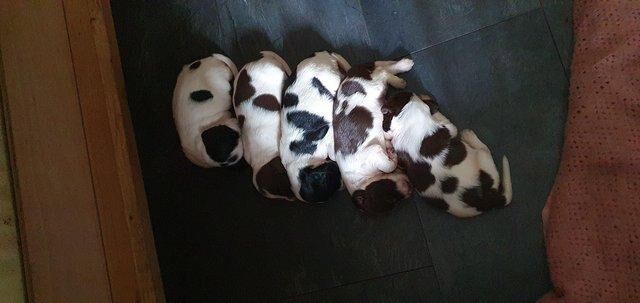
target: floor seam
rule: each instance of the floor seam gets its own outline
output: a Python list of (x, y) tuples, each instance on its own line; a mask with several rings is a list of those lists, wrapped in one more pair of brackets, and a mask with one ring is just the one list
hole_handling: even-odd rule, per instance
[(539, 0), (540, 5), (542, 10), (543, 17), (549, 33), (551, 37), (553, 44), (561, 64), (565, 77), (569, 82), (569, 76), (567, 72), (567, 68), (564, 63), (557, 44), (555, 35), (554, 34), (549, 23), (546, 11), (543, 4), (542, 5), (542, 0)]
[[(407, 54), (396, 57), (396, 60), (405, 57), (419, 53), (432, 48), (436, 47), (454, 40), (462, 38), (474, 33), (503, 23), (508, 22), (514, 19), (530, 13), (532, 13), (538, 10), (542, 10), (542, 7), (538, 7), (527, 11), (522, 12), (492, 24), (486, 25), (465, 33), (436, 43), (422, 48), (414, 51), (412, 51)], [(544, 16), (544, 10), (543, 13)]]
[(286, 299), (293, 299), (316, 293), (318, 293), (330, 290), (357, 284), (369, 281), (387, 278), (390, 277), (406, 273), (417, 271), (424, 269), (433, 267), (433, 265), (425, 265), (427, 266), (422, 266), (415, 268), (397, 272), (386, 274), (379, 276), (372, 277), (360, 280), (329, 287), (305, 292), (298, 294), (286, 297)]

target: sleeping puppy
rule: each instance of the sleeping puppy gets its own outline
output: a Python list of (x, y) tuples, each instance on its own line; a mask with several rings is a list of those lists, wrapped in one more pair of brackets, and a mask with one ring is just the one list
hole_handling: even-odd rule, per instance
[(408, 71), (413, 67), (413, 61), (409, 59), (403, 59), (399, 61), (378, 61), (371, 65), (354, 66), (347, 73), (346, 77), (340, 86), (334, 106), (334, 115), (333, 120), (335, 147), (335, 156), (346, 187), (349, 192), (356, 207), (368, 214), (378, 213), (390, 210), (401, 200), (408, 197), (411, 191), (407, 177), (396, 170), (397, 160), (383, 129), (383, 114), (381, 109), (383, 104), (388, 84), (394, 87), (403, 88), (407, 83), (395, 74)]
[(263, 195), (268, 198), (291, 200), (295, 199), (290, 187), (288, 176), (279, 156), (281, 98), (285, 80), (291, 73), (290, 69), (286, 62), (275, 53), (263, 50), (261, 59), (246, 64), (240, 71), (235, 83), (235, 88), (233, 96), (235, 110), (238, 116), (238, 121), (241, 129), (245, 160), (252, 167), (254, 187)]
[(325, 202), (339, 189), (342, 183), (339, 170), (334, 158), (334, 144), (332, 124), (333, 118), (332, 112), (335, 94), (343, 76), (341, 70), (349, 70), (350, 66), (344, 58), (337, 54), (324, 51), (316, 53), (298, 64), (295, 80), (287, 89), (283, 97), (283, 106), (281, 114), (281, 125), (282, 135), (280, 143), (280, 156), (287, 171), (293, 192), (299, 200), (312, 203)]
[(390, 118), (390, 133), (393, 147), (398, 154), (399, 167), (405, 170), (414, 188), (432, 205), (445, 210), (457, 217), (472, 217), (491, 209), (504, 207), (510, 203), (512, 198), (512, 189), (509, 165), (507, 158), (503, 156), (503, 176), (502, 183), (489, 149), (471, 130), (464, 130), (457, 138), (457, 128), (438, 111), (437, 104), (426, 95), (419, 96), (406, 92), (397, 94), (388, 100), (384, 110)]
[(234, 164), (242, 158), (243, 152), (242, 143), (240, 139), (238, 123), (231, 111), (231, 82), (237, 73), (236, 67), (230, 59), (220, 54), (214, 54), (209, 57), (201, 59), (183, 67), (178, 77), (173, 97), (173, 115), (184, 153), (191, 162), (202, 167), (215, 167), (226, 166)]

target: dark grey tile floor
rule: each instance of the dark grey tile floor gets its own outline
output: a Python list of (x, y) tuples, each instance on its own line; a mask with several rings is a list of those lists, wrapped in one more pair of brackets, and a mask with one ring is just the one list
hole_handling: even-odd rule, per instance
[[(129, 104), (136, 136), (166, 295), (169, 302), (504, 302), (533, 302), (550, 288), (544, 252), (540, 213), (557, 169), (562, 139), (572, 42), (570, 1), (555, 0), (419, 1), (346, 0), (302, 1), (219, 0), (215, 1), (111, 1), (126, 81)], [(181, 65), (217, 51), (229, 55), (239, 67), (252, 59), (263, 49), (276, 50), (293, 66), (314, 51), (324, 49), (337, 50), (353, 63), (410, 55), (416, 62), (414, 70), (405, 76), (412, 90), (427, 90), (437, 98), (444, 113), (461, 128), (472, 128), (491, 148), (496, 159), (506, 154), (511, 161), (515, 199), (509, 207), (468, 220), (457, 219), (433, 209), (416, 198), (406, 201), (386, 216), (365, 217), (353, 208), (346, 193), (340, 193), (324, 206), (314, 207), (267, 200), (255, 193), (250, 182), (250, 170), (246, 164), (234, 167), (206, 170), (190, 165), (181, 153), (171, 116), (171, 94)]]

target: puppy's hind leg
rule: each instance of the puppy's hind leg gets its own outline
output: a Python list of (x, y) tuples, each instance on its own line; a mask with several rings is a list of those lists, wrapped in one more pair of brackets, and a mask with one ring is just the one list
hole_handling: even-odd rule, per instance
[(396, 88), (400, 89), (404, 89), (406, 86), (406, 81), (403, 79), (399, 77), (392, 74), (389, 74), (388, 78), (387, 76), (387, 83), (393, 87)]
[(472, 148), (476, 151), (477, 158), (480, 169), (491, 176), (493, 180), (492, 188), (497, 189), (500, 181), (499, 175), (490, 151), (488, 147), (481, 141), (473, 131), (466, 129), (461, 132), (461, 140)]
[(472, 130), (466, 129), (461, 132), (461, 140), (466, 143), (470, 146), (475, 149), (479, 149), (489, 151), (488, 147), (482, 142), (480, 140), (477, 136)]
[(395, 75), (396, 74), (405, 72), (410, 71), (414, 64), (414, 61), (408, 58), (404, 58), (398, 61), (376, 61), (375, 64), (376, 67), (381, 67), (393, 74)]

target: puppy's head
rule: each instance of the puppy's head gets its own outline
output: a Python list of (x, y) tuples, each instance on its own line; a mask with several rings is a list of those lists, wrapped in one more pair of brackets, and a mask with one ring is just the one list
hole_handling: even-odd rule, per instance
[(254, 167), (254, 182), (255, 186), (262, 194), (268, 198), (289, 200), (290, 201), (294, 201), (295, 197), (292, 191), (289, 179), (286, 170), (282, 164), (280, 156), (276, 156), (271, 160), (256, 171)]
[(407, 104), (411, 101), (415, 101), (422, 102), (428, 106), (431, 116), (439, 111), (439, 107), (438, 103), (429, 96), (425, 94), (419, 95), (409, 92), (398, 92), (389, 98), (385, 100), (385, 101), (382, 107), (383, 117), (383, 129), (388, 132), (392, 119), (400, 114)]
[(352, 200), (356, 207), (367, 214), (376, 214), (386, 212), (390, 210), (402, 200), (408, 198), (411, 193), (409, 182), (405, 174), (397, 173), (391, 173), (382, 176), (367, 184), (365, 188), (354, 191), (352, 195)]
[(298, 174), (298, 180), (300, 184), (299, 197), (302, 200), (311, 203), (318, 203), (327, 201), (334, 193), (340, 189), (342, 180), (339, 169), (336, 162), (332, 161), (327, 161), (317, 166), (309, 165), (301, 169)]
[(225, 124), (217, 125), (211, 127), (205, 130), (201, 133), (201, 137), (203, 145), (209, 160), (213, 166), (228, 166), (236, 163), (243, 157), (243, 148), (238, 126), (237, 125), (236, 119), (228, 119)]

